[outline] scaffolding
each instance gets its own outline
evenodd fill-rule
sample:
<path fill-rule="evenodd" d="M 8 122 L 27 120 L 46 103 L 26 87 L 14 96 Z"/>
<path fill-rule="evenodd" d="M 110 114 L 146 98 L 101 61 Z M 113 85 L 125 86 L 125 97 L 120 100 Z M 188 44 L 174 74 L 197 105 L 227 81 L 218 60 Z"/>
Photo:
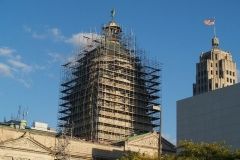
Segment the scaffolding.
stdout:
<path fill-rule="evenodd" d="M 156 61 L 148 61 L 143 50 L 137 49 L 135 37 L 133 34 L 123 34 L 120 26 L 113 20 L 103 27 L 101 35 L 94 33 L 89 37 L 85 37 L 89 40 L 86 46 L 78 50 L 74 59 L 62 66 L 59 113 L 58 116 L 58 126 L 63 128 L 70 124 L 72 129 L 72 135 L 88 141 L 93 141 L 110 144 L 123 140 L 130 136 L 143 133 L 150 132 L 154 130 L 160 131 L 161 77 L 161 65 Z"/>

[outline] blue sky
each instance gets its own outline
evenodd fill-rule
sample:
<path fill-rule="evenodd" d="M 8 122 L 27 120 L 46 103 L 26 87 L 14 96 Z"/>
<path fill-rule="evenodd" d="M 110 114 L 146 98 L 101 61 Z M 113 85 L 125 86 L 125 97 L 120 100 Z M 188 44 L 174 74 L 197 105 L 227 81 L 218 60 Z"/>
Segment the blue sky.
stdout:
<path fill-rule="evenodd" d="M 157 59 L 163 63 L 163 90 L 162 94 L 163 98 L 163 132 L 165 136 L 172 141 L 175 141 L 176 133 L 176 101 L 192 95 L 192 84 L 195 79 L 195 64 L 198 60 L 201 52 L 208 51 L 211 47 L 211 39 L 213 35 L 213 29 L 203 25 L 203 20 L 207 18 L 216 17 L 216 23 L 217 35 L 220 40 L 220 48 L 231 52 L 238 66 L 240 65 L 239 54 L 240 56 L 240 21 L 239 17 L 240 13 L 239 7 L 240 1 L 236 0 L 227 1 L 223 0 L 204 0 L 200 1 L 194 0 L 183 0 L 179 1 L 175 0 L 133 0 L 129 1 L 125 0 L 84 1 L 74 0 L 43 0 L 39 1 L 29 0 L 16 1 L 10 0 L 0 0 L 0 17 L 1 21 L 0 28 L 0 117 L 1 122 L 5 116 L 8 120 L 11 116 L 16 116 L 19 104 L 29 112 L 27 118 L 29 122 L 36 121 L 43 121 L 49 123 L 51 127 L 56 127 L 59 91 L 60 75 L 60 66 L 67 58 L 72 56 L 73 52 L 77 48 L 74 37 L 83 33 L 87 33 L 94 30 L 100 31 L 102 25 L 107 23 L 110 19 L 110 9 L 116 8 L 116 21 L 129 30 L 133 30 L 137 38 L 138 46 L 146 50 L 149 57 Z"/>

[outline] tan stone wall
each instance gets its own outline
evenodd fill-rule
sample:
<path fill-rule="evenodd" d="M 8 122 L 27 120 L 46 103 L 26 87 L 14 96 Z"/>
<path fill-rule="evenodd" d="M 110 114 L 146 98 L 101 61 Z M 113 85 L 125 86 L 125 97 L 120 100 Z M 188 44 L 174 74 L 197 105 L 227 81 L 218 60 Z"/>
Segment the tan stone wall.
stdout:
<path fill-rule="evenodd" d="M 21 129 L 16 129 L 4 126 L 0 126 L 0 160 L 8 158 L 12 160 L 11 158 L 22 158 L 21 160 L 25 160 L 24 158 L 28 158 L 27 160 L 37 160 L 39 159 L 50 160 L 54 159 L 54 152 L 59 141 L 60 140 L 56 138 L 54 133 L 51 133 L 33 130 Z M 143 154 L 147 154 L 152 156 L 158 154 L 157 142 L 158 137 L 156 137 L 156 133 L 152 134 L 150 133 L 147 137 L 139 138 L 132 141 L 125 141 L 126 145 L 121 147 L 101 144 L 89 142 L 78 139 L 72 138 L 68 140 L 69 144 L 66 150 L 71 156 L 71 160 L 88 159 L 92 159 L 92 157 L 96 157 L 110 158 L 110 157 L 114 159 L 119 157 L 123 154 L 125 150 L 128 150 L 141 153 Z M 35 148 L 30 146 L 26 149 L 28 141 L 32 141 L 31 140 L 37 143 L 38 146 Z M 10 141 L 14 141 L 12 143 L 16 145 L 11 148 L 1 145 L 4 141 L 4 144 Z M 21 138 L 25 140 L 21 142 L 16 143 L 17 140 L 18 142 Z M 26 143 L 26 146 L 22 147 L 20 143 Z"/>
<path fill-rule="evenodd" d="M 120 156 L 122 151 L 125 150 L 121 147 L 106 145 L 88 142 L 82 140 L 76 139 L 70 139 L 69 142 L 69 146 L 68 144 L 67 150 L 71 156 L 71 159 L 83 159 L 90 158 L 96 154 L 102 156 L 113 157 Z M 58 142 L 57 138 L 55 138 L 55 134 L 51 133 L 42 132 L 38 131 L 20 130 L 15 129 L 7 127 L 1 127 L 0 125 L 0 142 L 4 142 L 3 141 L 16 139 L 24 135 L 26 133 L 27 135 L 28 133 L 31 138 L 54 151 L 56 146 Z M 24 153 L 23 151 L 16 151 L 16 155 L 22 156 L 23 153 L 23 157 L 27 155 L 30 157 L 33 157 L 32 154 L 35 155 L 35 153 L 27 153 L 29 152 Z M 0 150 L 0 156 L 7 155 L 12 155 L 10 154 L 12 153 L 5 148 Z M 46 156 L 42 154 L 39 154 L 43 156 L 42 159 L 47 159 L 45 160 L 51 159 L 51 156 Z M 37 153 L 36 156 L 37 158 Z"/>
<path fill-rule="evenodd" d="M 25 152 L 21 150 L 14 150 L 6 148 L 0 148 L 0 160 L 54 160 L 54 157 L 50 155 L 45 155 L 47 154 L 33 152 L 25 151 Z"/>

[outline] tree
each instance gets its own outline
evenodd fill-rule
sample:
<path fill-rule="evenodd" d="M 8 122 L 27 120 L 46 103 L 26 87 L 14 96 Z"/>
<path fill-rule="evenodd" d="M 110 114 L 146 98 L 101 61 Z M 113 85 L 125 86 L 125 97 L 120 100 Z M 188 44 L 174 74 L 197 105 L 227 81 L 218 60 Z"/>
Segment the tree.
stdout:
<path fill-rule="evenodd" d="M 117 160 L 158 160 L 158 158 L 150 157 L 151 156 L 141 154 L 137 152 L 129 152 L 131 151 L 127 152 L 124 156 Z"/>
<path fill-rule="evenodd" d="M 165 160 L 175 160 L 173 159 L 180 160 L 235 160 L 239 158 L 240 158 L 240 150 L 230 150 L 232 149 L 223 143 L 202 143 L 204 142 L 198 143 L 194 143 L 190 141 L 184 141 L 182 142 L 181 142 L 178 148 L 178 154 L 177 154 L 173 157 L 167 155 L 162 159 Z"/>
<path fill-rule="evenodd" d="M 181 142 L 178 148 L 178 153 L 174 155 L 162 155 L 161 160 L 240 160 L 240 150 L 232 150 L 227 146 L 223 143 L 194 143 L 190 141 L 185 141 Z M 133 152 L 129 152 L 119 159 L 120 160 L 159 160 L 158 158 L 148 157 L 148 156 Z"/>

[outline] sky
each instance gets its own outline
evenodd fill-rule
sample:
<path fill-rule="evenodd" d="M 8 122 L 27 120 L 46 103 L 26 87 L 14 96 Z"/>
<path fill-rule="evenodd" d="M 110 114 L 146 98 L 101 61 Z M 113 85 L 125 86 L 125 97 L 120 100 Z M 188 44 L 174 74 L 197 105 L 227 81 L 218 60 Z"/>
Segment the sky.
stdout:
<path fill-rule="evenodd" d="M 30 126 L 33 121 L 40 121 L 48 123 L 52 127 L 56 127 L 60 82 L 61 64 L 74 55 L 74 51 L 79 47 L 79 43 L 82 43 L 79 37 L 92 31 L 100 32 L 102 26 L 111 20 L 110 12 L 114 7 L 116 11 L 116 16 L 115 20 L 122 26 L 125 31 L 133 31 L 136 36 L 138 46 L 146 51 L 146 55 L 150 58 L 155 59 L 163 64 L 162 81 L 162 114 L 163 118 L 162 131 L 164 136 L 175 144 L 176 138 L 176 101 L 188 97 L 192 96 L 192 85 L 195 80 L 195 65 L 198 60 L 201 53 L 211 49 L 211 39 L 213 36 L 213 28 L 203 24 L 203 20 L 209 18 L 216 18 L 216 33 L 220 40 L 220 48 L 231 52 L 234 59 L 238 66 L 240 65 L 240 30 L 239 8 L 240 1 L 236 0 L 227 1 L 225 0 L 150 0 L 133 0 L 129 1 L 125 0 L 106 0 L 102 1 L 92 0 L 85 1 L 75 0 L 24 0 L 20 1 L 6 0 L 0 0 L 0 115 L 0 121 L 16 117 L 18 113 L 19 106 L 29 114 L 26 117 Z"/>

